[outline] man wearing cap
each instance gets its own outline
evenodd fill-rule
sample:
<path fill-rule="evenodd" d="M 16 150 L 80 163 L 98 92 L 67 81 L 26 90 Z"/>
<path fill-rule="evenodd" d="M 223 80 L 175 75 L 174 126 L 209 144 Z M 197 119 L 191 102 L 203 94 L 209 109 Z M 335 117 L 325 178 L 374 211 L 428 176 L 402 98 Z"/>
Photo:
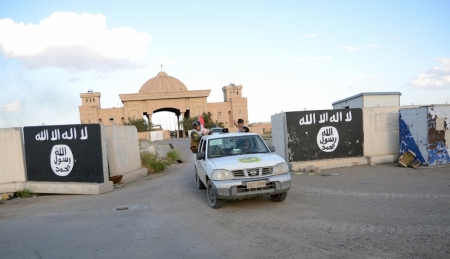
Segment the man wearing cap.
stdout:
<path fill-rule="evenodd" d="M 238 132 L 245 132 L 243 133 L 249 132 L 249 128 L 248 127 L 244 125 L 244 120 L 242 119 L 238 119 L 237 124 L 234 120 L 234 125 L 238 128 Z"/>

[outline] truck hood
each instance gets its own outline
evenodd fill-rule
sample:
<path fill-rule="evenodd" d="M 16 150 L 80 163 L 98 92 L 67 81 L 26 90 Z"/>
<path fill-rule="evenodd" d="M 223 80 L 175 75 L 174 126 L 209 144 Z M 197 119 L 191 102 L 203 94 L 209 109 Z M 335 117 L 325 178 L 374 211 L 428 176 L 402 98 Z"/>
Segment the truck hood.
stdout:
<path fill-rule="evenodd" d="M 260 154 L 251 154 L 223 157 L 211 159 L 210 161 L 214 166 L 215 169 L 238 170 L 246 168 L 265 167 L 272 167 L 280 163 L 285 162 L 285 160 L 279 156 L 273 153 L 264 153 Z"/>

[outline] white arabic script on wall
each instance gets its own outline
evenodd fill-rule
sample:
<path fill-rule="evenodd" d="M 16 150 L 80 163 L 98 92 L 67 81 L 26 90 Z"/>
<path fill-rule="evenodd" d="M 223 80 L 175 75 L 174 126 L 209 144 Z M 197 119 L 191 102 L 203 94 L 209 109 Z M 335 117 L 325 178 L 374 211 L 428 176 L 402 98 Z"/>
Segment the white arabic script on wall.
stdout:
<path fill-rule="evenodd" d="M 319 115 L 319 118 L 318 123 L 333 122 L 338 122 L 342 121 L 349 122 L 352 120 L 352 116 L 351 111 L 347 112 L 344 120 L 343 121 L 342 111 L 332 112 L 327 111 Z M 305 125 L 316 124 L 316 113 L 311 113 L 307 114 L 299 120 L 299 124 L 301 125 Z M 330 116 L 329 117 L 329 113 L 332 115 Z"/>
<path fill-rule="evenodd" d="M 72 152 L 69 146 L 62 144 L 58 145 L 54 145 L 51 151 L 50 160 L 51 167 L 54 173 L 59 176 L 66 176 L 72 171 L 74 164 L 74 160 Z"/>
<path fill-rule="evenodd" d="M 332 126 L 328 126 L 326 127 L 322 127 L 319 131 L 317 137 L 317 143 L 320 149 L 325 152 L 333 152 L 337 147 L 339 143 L 339 136 L 338 132 L 336 128 Z"/>
<path fill-rule="evenodd" d="M 50 137 L 49 133 L 47 129 L 43 130 L 39 133 L 36 134 L 35 139 L 38 141 L 44 141 L 49 140 L 54 141 L 62 139 L 66 139 L 70 140 L 73 139 L 77 139 L 77 133 L 76 128 L 69 128 L 71 129 L 61 133 L 59 129 L 55 129 L 50 132 L 51 136 Z M 88 134 L 87 127 L 84 127 L 86 128 L 80 130 L 80 140 L 84 140 L 88 139 Z"/>

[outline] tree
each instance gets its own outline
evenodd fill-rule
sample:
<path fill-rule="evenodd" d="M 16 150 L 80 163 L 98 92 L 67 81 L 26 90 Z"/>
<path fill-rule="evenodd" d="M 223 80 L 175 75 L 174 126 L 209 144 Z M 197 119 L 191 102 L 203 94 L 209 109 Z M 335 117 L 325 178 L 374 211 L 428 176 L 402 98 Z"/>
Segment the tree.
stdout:
<path fill-rule="evenodd" d="M 124 125 L 133 125 L 137 127 L 138 132 L 142 132 L 149 131 L 151 127 L 152 124 L 147 123 L 147 121 L 142 118 L 140 119 L 135 119 L 135 117 L 131 118 L 132 117 L 128 117 L 128 122 L 124 122 Z"/>

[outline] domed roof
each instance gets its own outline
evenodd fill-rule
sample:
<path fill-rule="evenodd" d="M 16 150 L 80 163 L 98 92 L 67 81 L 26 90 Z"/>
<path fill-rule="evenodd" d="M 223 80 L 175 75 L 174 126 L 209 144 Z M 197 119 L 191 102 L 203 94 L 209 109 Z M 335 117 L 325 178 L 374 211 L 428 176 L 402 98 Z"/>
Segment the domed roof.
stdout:
<path fill-rule="evenodd" d="M 159 93 L 170 92 L 189 91 L 186 87 L 181 81 L 176 78 L 167 75 L 165 72 L 162 71 L 157 74 L 157 76 L 150 79 L 146 82 L 143 85 L 139 91 L 139 93 Z"/>

